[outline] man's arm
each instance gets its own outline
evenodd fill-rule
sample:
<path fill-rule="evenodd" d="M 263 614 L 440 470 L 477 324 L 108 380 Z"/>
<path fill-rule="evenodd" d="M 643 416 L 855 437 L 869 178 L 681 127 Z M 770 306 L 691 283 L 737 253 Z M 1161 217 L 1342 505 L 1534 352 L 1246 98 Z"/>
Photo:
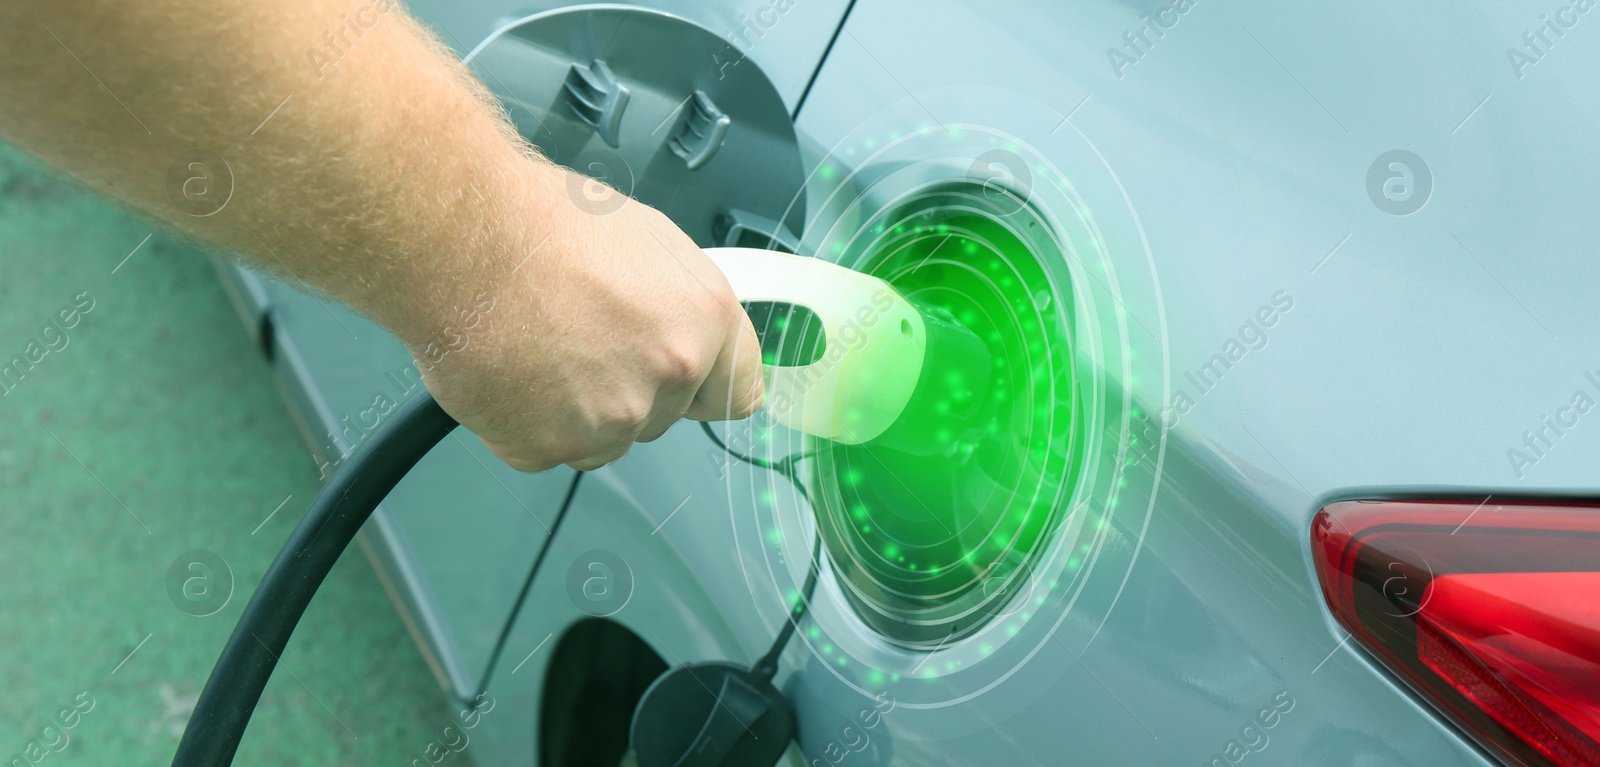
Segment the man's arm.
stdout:
<path fill-rule="evenodd" d="M 653 440 L 681 416 L 708 419 L 747 416 L 760 401 L 759 350 L 753 331 L 721 274 L 686 236 L 656 211 L 634 202 L 603 218 L 580 212 L 566 193 L 568 172 L 545 161 L 520 140 L 472 77 L 393 0 L 55 0 L 0 0 L 0 134 L 107 195 L 117 197 L 174 227 L 339 298 L 393 331 L 411 350 L 440 404 L 517 469 L 540 470 L 563 462 L 585 470 L 617 458 L 636 440 Z M 476 323 L 464 348 L 438 355 L 464 318 Z"/>

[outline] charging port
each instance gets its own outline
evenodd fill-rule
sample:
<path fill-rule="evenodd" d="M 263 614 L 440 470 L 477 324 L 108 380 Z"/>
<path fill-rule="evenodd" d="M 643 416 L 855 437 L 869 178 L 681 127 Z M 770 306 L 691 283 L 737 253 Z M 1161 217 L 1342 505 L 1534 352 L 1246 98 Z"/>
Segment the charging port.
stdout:
<path fill-rule="evenodd" d="M 924 189 L 872 219 L 845 251 L 845 263 L 886 280 L 910 300 L 938 310 L 974 333 L 987 347 L 991 365 L 983 399 L 943 450 L 929 456 L 872 444 L 851 446 L 819 441 L 810 479 L 829 560 L 859 617 L 886 639 L 910 647 L 938 646 L 971 634 L 995 616 L 1026 608 L 1015 595 L 1029 590 L 1031 569 L 1066 512 L 1063 499 L 1080 466 L 1079 399 L 1070 331 L 1070 295 L 1046 267 L 1062 259 L 1042 220 L 1019 198 L 975 182 Z"/>

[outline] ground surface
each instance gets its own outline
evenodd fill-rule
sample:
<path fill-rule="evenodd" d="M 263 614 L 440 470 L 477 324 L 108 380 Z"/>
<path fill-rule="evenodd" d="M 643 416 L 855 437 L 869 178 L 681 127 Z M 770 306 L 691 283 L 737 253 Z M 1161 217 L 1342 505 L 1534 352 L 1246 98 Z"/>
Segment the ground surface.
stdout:
<path fill-rule="evenodd" d="M 253 587 L 320 485 L 260 354 L 252 347 L 203 254 L 156 227 L 49 173 L 27 155 L 0 144 L 0 365 L 36 345 L 46 354 L 16 385 L 0 376 L 0 564 L 0 765 L 22 756 L 32 740 L 61 749 L 44 753 L 43 765 L 168 765 L 195 698 Z M 303 620 L 253 720 L 237 765 L 410 765 L 446 723 L 442 697 L 364 557 L 353 547 L 340 562 Z M 184 558 L 192 550 L 211 552 L 232 572 L 232 594 L 214 615 L 195 617 L 221 603 L 224 577 L 200 557 Z M 57 314 L 76 300 L 91 307 L 69 328 Z M 82 714 L 66 716 L 68 743 L 58 735 L 59 711 L 76 703 Z M 174 561 L 180 575 L 168 588 Z"/>

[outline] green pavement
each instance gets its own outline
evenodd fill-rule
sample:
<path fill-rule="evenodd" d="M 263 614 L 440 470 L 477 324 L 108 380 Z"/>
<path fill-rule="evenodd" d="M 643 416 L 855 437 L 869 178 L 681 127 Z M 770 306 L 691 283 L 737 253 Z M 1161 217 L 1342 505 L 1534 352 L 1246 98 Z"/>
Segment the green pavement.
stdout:
<path fill-rule="evenodd" d="M 48 767 L 166 765 L 215 657 L 276 550 L 318 490 L 317 472 L 296 433 L 263 358 L 251 344 L 203 254 L 194 247 L 60 177 L 10 146 L 0 145 L 0 365 L 23 357 L 23 377 L 0 378 L 0 634 L 0 765 L 39 763 Z M 410 765 L 437 736 L 449 709 L 366 559 L 352 547 L 311 606 L 257 710 L 236 765 Z"/>

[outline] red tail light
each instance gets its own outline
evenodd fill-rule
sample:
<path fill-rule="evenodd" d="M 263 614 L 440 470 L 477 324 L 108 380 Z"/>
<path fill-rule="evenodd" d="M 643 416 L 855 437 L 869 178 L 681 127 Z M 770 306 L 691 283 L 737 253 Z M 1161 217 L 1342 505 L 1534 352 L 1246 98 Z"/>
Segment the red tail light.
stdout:
<path fill-rule="evenodd" d="M 1510 764 L 1600 767 L 1600 506 L 1569 504 L 1495 504 L 1491 502 L 1348 502 L 1329 505 L 1316 516 L 1312 531 L 1313 552 L 1320 581 L 1333 614 L 1354 639 L 1475 739 Z"/>

